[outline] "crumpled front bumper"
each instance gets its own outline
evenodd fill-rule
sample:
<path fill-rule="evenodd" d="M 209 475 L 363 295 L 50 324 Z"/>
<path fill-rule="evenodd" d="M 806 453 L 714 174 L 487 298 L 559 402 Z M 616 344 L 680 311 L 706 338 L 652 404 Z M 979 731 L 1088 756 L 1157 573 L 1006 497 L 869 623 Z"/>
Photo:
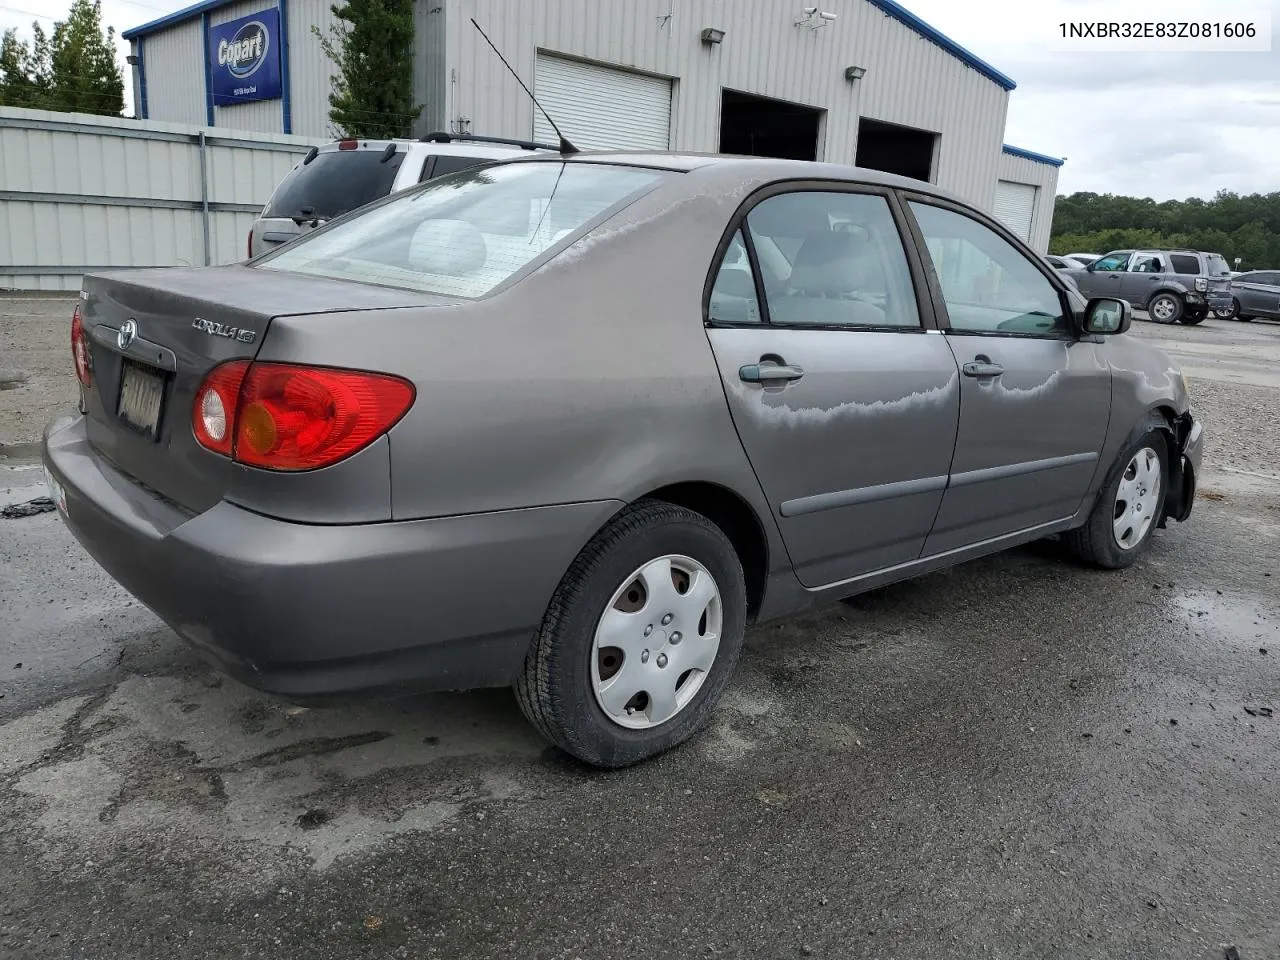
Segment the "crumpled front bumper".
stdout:
<path fill-rule="evenodd" d="M 1165 500 L 1164 513 L 1159 526 L 1164 527 L 1168 518 L 1182 523 L 1189 518 L 1193 508 L 1201 465 L 1203 446 L 1203 425 L 1188 412 L 1175 422 L 1175 437 L 1177 449 L 1170 458 L 1170 488 Z"/>

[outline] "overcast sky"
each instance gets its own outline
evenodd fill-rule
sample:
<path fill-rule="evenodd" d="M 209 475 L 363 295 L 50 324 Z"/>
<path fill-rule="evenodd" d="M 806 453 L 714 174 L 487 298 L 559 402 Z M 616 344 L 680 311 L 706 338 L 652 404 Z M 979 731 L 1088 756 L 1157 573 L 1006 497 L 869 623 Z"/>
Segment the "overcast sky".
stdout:
<path fill-rule="evenodd" d="M 1199 14 L 1195 19 L 1236 20 L 1252 11 L 1270 10 L 1273 34 L 1271 52 L 1092 53 L 1055 51 L 1050 33 L 1058 22 L 1097 12 L 1097 0 L 900 0 L 901 4 L 1018 82 L 1011 96 L 1006 142 L 1068 160 L 1060 173 L 1060 192 L 1087 190 L 1168 199 L 1212 195 L 1222 188 L 1243 193 L 1280 191 L 1280 77 L 1280 0 L 1132 0 L 1104 5 L 1112 19 L 1167 21 L 1180 3 Z M 188 5 L 188 0 L 103 0 L 104 21 L 122 31 Z M 24 34 L 34 15 L 44 15 L 46 30 L 66 9 L 68 0 L 0 0 L 0 27 L 19 26 Z M 836 12 L 852 0 L 826 0 L 823 8 Z"/>

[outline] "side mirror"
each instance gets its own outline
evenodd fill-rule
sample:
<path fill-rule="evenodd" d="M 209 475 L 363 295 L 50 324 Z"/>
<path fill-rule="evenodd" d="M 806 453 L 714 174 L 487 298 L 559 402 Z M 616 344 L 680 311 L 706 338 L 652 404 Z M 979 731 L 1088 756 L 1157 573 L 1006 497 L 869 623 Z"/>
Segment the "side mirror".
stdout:
<path fill-rule="evenodd" d="M 1086 333 L 1100 335 L 1112 335 L 1125 333 L 1130 329 L 1132 321 L 1132 308 L 1127 301 L 1109 298 L 1093 298 L 1088 301 L 1084 315 L 1083 329 Z"/>

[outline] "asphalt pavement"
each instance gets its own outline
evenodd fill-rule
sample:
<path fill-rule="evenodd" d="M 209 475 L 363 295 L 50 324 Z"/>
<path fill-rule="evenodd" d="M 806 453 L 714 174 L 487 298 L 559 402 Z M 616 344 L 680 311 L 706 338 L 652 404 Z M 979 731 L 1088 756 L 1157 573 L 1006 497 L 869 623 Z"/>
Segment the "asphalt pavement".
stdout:
<path fill-rule="evenodd" d="M 50 513 L 0 522 L 0 957 L 189 958 L 787 958 L 1223 958 L 1229 945 L 1245 960 L 1280 957 L 1280 497 L 1280 326 L 1209 321 L 1194 329 L 1135 324 L 1135 334 L 1165 342 L 1191 373 L 1193 400 L 1207 427 L 1206 472 L 1193 519 L 1160 532 L 1145 560 L 1119 574 L 1079 568 L 1050 540 L 750 631 L 741 669 L 710 730 L 682 748 L 630 770 L 596 773 L 543 746 L 504 690 L 305 710 L 269 700 L 205 668 L 164 626 L 101 573 Z M 0 461 L 0 506 L 43 493 L 19 416 Z"/>

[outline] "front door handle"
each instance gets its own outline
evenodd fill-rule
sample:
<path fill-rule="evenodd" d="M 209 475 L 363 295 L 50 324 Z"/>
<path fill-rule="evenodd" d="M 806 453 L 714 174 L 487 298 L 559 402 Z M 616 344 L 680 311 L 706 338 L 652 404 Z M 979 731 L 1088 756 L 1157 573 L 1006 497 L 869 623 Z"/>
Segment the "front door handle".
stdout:
<path fill-rule="evenodd" d="M 739 374 L 741 380 L 750 383 L 770 383 L 794 381 L 799 380 L 804 374 L 803 369 L 799 366 L 766 362 L 744 365 L 740 367 Z"/>
<path fill-rule="evenodd" d="M 992 362 L 988 358 L 980 356 L 976 360 L 963 364 L 962 371 L 965 376 L 983 379 L 997 377 L 1004 372 L 1003 366 Z"/>

